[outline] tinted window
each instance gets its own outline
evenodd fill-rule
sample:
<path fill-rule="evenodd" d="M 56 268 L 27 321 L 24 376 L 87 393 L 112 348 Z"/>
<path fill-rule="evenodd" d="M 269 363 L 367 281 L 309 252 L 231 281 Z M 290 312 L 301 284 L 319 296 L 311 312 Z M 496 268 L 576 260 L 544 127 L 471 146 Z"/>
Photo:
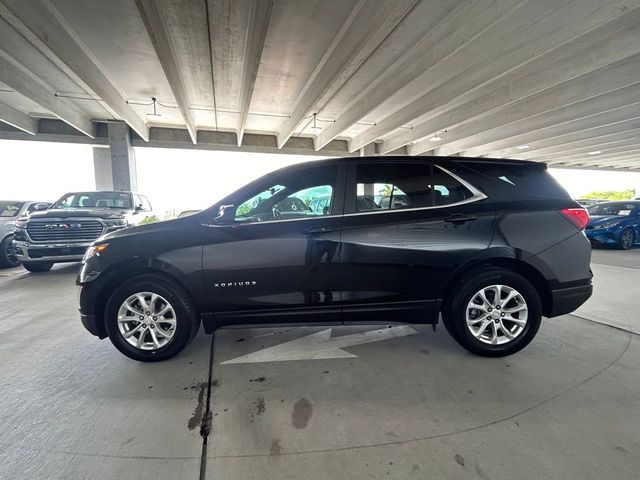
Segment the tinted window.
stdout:
<path fill-rule="evenodd" d="M 337 166 L 326 166 L 324 167 L 314 167 L 289 173 L 273 179 L 249 194 L 241 197 L 234 203 L 238 206 L 236 210 L 236 222 L 256 222 L 305 218 L 310 218 L 333 214 L 333 202 L 337 172 Z"/>
<path fill-rule="evenodd" d="M 408 163 L 395 162 L 393 163 L 377 163 L 357 165 L 357 174 L 356 207 L 359 212 L 366 211 L 444 206 L 462 201 L 472 197 L 473 193 L 457 180 L 439 168 L 430 164 Z"/>
<path fill-rule="evenodd" d="M 492 181 L 509 191 L 515 191 L 521 194 L 542 197 L 561 198 L 565 199 L 570 197 L 561 185 L 551 176 L 543 165 L 514 164 L 504 163 L 506 164 L 475 162 L 459 162 L 485 176 L 490 177 Z"/>

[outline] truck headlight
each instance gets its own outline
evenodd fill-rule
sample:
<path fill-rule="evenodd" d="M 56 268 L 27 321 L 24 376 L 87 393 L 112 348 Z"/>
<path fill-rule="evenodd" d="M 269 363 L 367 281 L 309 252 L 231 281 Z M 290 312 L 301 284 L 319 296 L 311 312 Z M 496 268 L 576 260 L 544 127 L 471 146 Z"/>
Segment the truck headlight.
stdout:
<path fill-rule="evenodd" d="M 126 220 L 122 219 L 118 219 L 116 220 L 104 220 L 107 231 L 111 231 L 115 230 L 129 226 L 128 222 Z"/>

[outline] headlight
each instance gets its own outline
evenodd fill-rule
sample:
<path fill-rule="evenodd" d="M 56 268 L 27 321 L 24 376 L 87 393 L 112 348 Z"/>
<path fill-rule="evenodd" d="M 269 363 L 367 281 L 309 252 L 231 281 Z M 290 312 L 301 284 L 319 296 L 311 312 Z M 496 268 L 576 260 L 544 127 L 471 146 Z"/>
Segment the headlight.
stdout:
<path fill-rule="evenodd" d="M 27 224 L 27 221 L 25 220 L 16 220 L 15 224 L 15 228 L 22 228 L 22 229 L 26 228 Z"/>
<path fill-rule="evenodd" d="M 116 220 L 104 220 L 107 230 L 114 230 L 122 228 L 129 226 L 128 222 L 126 220 L 122 219 L 118 219 Z"/>
<path fill-rule="evenodd" d="M 602 224 L 601 224 L 594 226 L 594 229 L 605 229 L 612 228 L 618 226 L 620 222 L 610 222 Z"/>
<path fill-rule="evenodd" d="M 101 244 L 93 245 L 88 248 L 84 255 L 83 260 L 84 261 L 95 256 L 99 256 L 108 248 L 109 244 L 107 243 L 103 243 Z"/>

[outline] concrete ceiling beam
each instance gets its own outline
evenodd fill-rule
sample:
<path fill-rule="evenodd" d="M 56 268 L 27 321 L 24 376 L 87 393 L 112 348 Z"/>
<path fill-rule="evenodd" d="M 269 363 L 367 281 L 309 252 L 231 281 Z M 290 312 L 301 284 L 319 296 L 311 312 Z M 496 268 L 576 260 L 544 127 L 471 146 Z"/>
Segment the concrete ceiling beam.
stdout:
<path fill-rule="evenodd" d="M 578 157 L 583 157 L 590 154 L 591 152 L 600 151 L 606 153 L 613 153 L 621 151 L 640 144 L 640 135 L 638 135 L 638 130 L 628 137 L 628 139 L 591 145 L 586 147 L 576 148 L 560 152 L 543 154 L 526 158 L 538 161 L 552 161 L 557 158 Z"/>
<path fill-rule="evenodd" d="M 243 75 L 240 96 L 240 110 L 237 131 L 237 145 L 240 146 L 242 142 L 247 120 L 254 89 L 269 24 L 273 5 L 273 0 L 251 0 L 249 15 L 249 20 L 247 26 L 247 37 L 244 55 Z"/>
<path fill-rule="evenodd" d="M 403 20 L 421 0 L 358 0 L 336 37 L 299 94 L 295 102 L 289 117 L 277 131 L 278 145 L 280 149 L 304 123 L 309 121 L 309 117 L 318 112 L 358 69 L 385 39 Z"/>
<path fill-rule="evenodd" d="M 564 135 L 559 136 L 536 142 L 531 142 L 526 149 L 514 147 L 495 151 L 490 154 L 496 158 L 507 158 L 526 159 L 531 158 L 538 154 L 553 153 L 558 153 L 587 146 L 621 140 L 635 136 L 640 136 L 640 120 L 633 122 L 626 122 L 600 126 L 584 130 L 580 130 Z"/>
<path fill-rule="evenodd" d="M 640 146 L 630 147 L 624 150 L 608 154 L 604 152 L 598 155 L 581 155 L 564 157 L 544 162 L 551 166 L 559 164 L 566 165 L 573 165 L 596 166 L 607 163 L 607 161 L 632 159 L 640 158 Z"/>
<path fill-rule="evenodd" d="M 438 115 L 428 118 L 424 123 L 414 124 L 414 129 L 401 131 L 384 142 L 382 152 L 390 151 L 404 145 L 421 140 L 440 130 L 453 129 L 463 124 L 482 118 L 499 109 L 536 94 L 545 96 L 545 90 L 552 94 L 557 90 L 563 91 L 562 85 L 572 88 L 568 82 L 577 81 L 583 76 L 640 52 L 640 44 L 637 39 L 640 35 L 640 7 L 553 50 L 507 75 L 489 83 L 485 87 L 465 95 L 468 100 L 461 105 Z M 420 144 L 428 147 L 428 138 Z M 540 112 L 534 110 L 532 115 Z"/>
<path fill-rule="evenodd" d="M 126 99 L 105 73 L 105 69 L 82 42 L 79 37 L 69 26 L 63 17 L 49 0 L 31 0 L 27 2 L 20 0 L 0 0 L 0 17 L 44 54 L 53 64 L 65 73 L 82 88 L 101 98 L 110 114 L 125 121 L 143 138 L 148 139 L 148 128 L 144 120 L 126 103 Z"/>
<path fill-rule="evenodd" d="M 471 43 L 519 6 L 524 3 L 520 0 L 509 0 L 488 8 L 486 2 L 480 1 L 462 2 L 446 12 L 437 24 L 417 43 L 410 48 L 391 64 L 382 76 L 373 80 L 365 91 L 357 92 L 357 95 L 335 121 L 318 135 L 317 146 L 321 147 L 361 120 L 368 114 L 398 94 L 402 88 L 404 97 L 419 96 L 425 85 L 430 85 L 445 72 L 457 67 L 450 61 L 458 51 Z M 354 145 L 350 150 L 355 151 L 365 145 Z M 421 8 L 429 10 L 430 6 L 425 3 Z M 449 62 L 443 69 L 442 62 Z"/>
<path fill-rule="evenodd" d="M 90 118 L 74 104 L 67 99 L 56 96 L 52 88 L 44 81 L 22 66 L 5 52 L 0 49 L 0 81 L 19 93 L 47 110 L 68 124 L 90 137 L 94 137 L 94 127 Z"/>
<path fill-rule="evenodd" d="M 567 135 L 577 132 L 586 132 L 598 128 L 617 128 L 621 131 L 632 127 L 640 122 L 640 102 L 628 103 L 620 105 L 612 105 L 610 109 L 598 114 L 557 123 L 551 123 L 541 127 L 535 124 L 531 130 L 522 130 L 518 129 L 512 132 L 502 132 L 502 135 L 498 135 L 502 129 L 497 129 L 493 132 L 497 135 L 480 147 L 459 152 L 466 156 L 486 156 L 491 157 L 495 151 L 499 151 L 508 148 L 516 148 L 521 145 L 531 144 L 538 141 L 549 141 L 562 138 Z"/>
<path fill-rule="evenodd" d="M 640 85 L 637 73 L 640 66 L 640 54 L 639 54 L 542 93 L 531 96 L 497 111 L 490 115 L 448 131 L 437 150 L 440 155 L 446 156 L 462 151 L 471 151 L 475 155 L 484 155 L 503 148 L 498 142 L 517 136 L 522 139 L 521 144 L 526 144 L 534 138 L 529 139 L 526 134 L 538 130 L 591 117 L 611 110 L 629 105 L 631 100 L 638 97 L 628 96 L 640 94 Z M 434 146 L 431 142 L 424 140 L 414 143 L 415 151 L 425 150 Z M 587 121 L 585 125 L 596 126 Z M 575 128 L 586 128 L 577 124 Z"/>
<path fill-rule="evenodd" d="M 197 130 L 194 116 L 190 109 L 189 90 L 181 71 L 177 55 L 162 9 L 162 3 L 154 0 L 135 0 L 136 4 L 165 75 L 174 96 L 192 142 L 197 144 Z"/>
<path fill-rule="evenodd" d="M 591 150 L 591 152 L 572 153 L 566 155 L 553 157 L 541 158 L 534 158 L 535 161 L 542 161 L 549 164 L 564 163 L 576 161 L 580 162 L 580 163 L 586 159 L 591 163 L 592 162 L 598 163 L 601 159 L 617 158 L 618 157 L 640 149 L 640 139 L 637 139 L 635 143 L 629 143 L 628 145 L 600 150 Z M 596 154 L 590 154 L 594 152 L 598 151 L 602 153 Z"/>
<path fill-rule="evenodd" d="M 438 115 L 457 106 L 466 99 L 466 95 L 483 87 L 490 82 L 526 64 L 540 56 L 621 15 L 630 8 L 640 5 L 639 0 L 621 0 L 606 3 L 596 0 L 581 0 L 564 3 L 558 2 L 528 2 L 503 19 L 500 23 L 473 42 L 471 49 L 453 57 L 457 64 L 467 68 L 442 82 L 435 83 L 433 88 L 364 132 L 352 139 L 351 148 L 356 149 L 366 144 L 389 135 L 405 124 L 430 116 Z"/>
<path fill-rule="evenodd" d="M 38 134 L 38 123 L 37 119 L 33 118 L 9 105 L 4 102 L 0 101 L 0 122 L 5 123 L 32 135 Z"/>

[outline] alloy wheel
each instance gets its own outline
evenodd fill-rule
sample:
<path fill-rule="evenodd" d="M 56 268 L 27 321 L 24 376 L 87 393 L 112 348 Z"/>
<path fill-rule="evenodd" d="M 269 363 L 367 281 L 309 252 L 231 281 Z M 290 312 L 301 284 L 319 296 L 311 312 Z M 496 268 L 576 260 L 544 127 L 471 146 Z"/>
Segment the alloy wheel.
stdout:
<path fill-rule="evenodd" d="M 139 292 L 128 297 L 119 307 L 117 322 L 120 333 L 127 343 L 140 350 L 151 351 L 157 350 L 169 344 L 174 337 L 177 319 L 175 311 L 171 304 L 163 297 L 153 292 Z"/>
<path fill-rule="evenodd" d="M 527 323 L 528 308 L 523 296 L 514 288 L 504 285 L 490 285 L 483 288 L 473 295 L 466 309 L 466 325 L 470 332 L 477 340 L 490 345 L 501 345 L 511 342 L 521 335 Z"/>
<path fill-rule="evenodd" d="M 633 243 L 633 232 L 630 230 L 626 230 L 622 233 L 621 238 L 622 249 L 630 249 Z"/>

